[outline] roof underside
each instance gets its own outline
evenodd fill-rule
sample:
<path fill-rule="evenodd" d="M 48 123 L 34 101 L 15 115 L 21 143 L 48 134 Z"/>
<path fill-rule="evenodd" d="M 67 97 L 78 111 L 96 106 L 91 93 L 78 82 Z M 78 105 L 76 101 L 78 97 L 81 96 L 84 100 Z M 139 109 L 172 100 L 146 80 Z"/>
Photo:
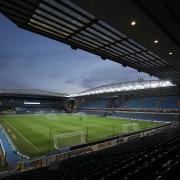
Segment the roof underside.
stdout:
<path fill-rule="evenodd" d="M 163 32 L 179 47 L 180 47 L 180 12 L 179 14 L 180 1 L 178 0 L 157 0 L 153 2 L 154 1 L 140 0 L 134 0 L 139 7 L 155 22 L 158 27 L 160 27 Z"/>
<path fill-rule="evenodd" d="M 29 89 L 0 89 L 0 96 L 9 95 L 14 95 L 18 96 L 22 95 L 29 96 L 38 96 L 53 97 L 60 97 L 58 98 L 62 97 L 61 98 L 69 96 L 66 94 L 61 93 L 46 91 L 41 90 Z"/>
<path fill-rule="evenodd" d="M 16 0 L 18 1 L 10 0 L 0 0 L 0 11 L 20 27 L 42 35 L 70 45 L 74 48 L 79 48 L 98 55 L 102 57 L 102 59 L 109 59 L 122 64 L 124 66 L 128 66 L 163 79 L 168 79 L 179 84 L 180 80 L 180 67 L 176 60 L 174 60 L 174 64 L 169 59 L 162 58 L 158 55 L 150 50 L 144 47 L 132 39 L 132 37 L 126 35 L 119 30 L 114 28 L 97 17 L 101 17 L 93 15 L 75 4 L 67 0 Z M 144 7 L 140 0 L 136 0 L 138 4 Z M 93 7 L 96 8 L 97 1 L 93 1 Z M 80 5 L 81 1 L 77 0 Z M 173 40 L 177 40 L 175 36 Z M 126 13 L 131 13 L 127 11 Z"/>

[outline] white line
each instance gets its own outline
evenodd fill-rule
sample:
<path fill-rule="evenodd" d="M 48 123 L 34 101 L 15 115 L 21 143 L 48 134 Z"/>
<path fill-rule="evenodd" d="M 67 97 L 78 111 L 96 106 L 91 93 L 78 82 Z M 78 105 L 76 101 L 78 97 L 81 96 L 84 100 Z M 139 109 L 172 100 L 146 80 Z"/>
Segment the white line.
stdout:
<path fill-rule="evenodd" d="M 33 144 L 32 143 L 31 141 L 30 141 L 23 135 L 13 126 L 8 122 L 6 121 L 7 124 L 13 129 L 22 137 L 23 137 L 25 141 L 29 143 L 30 145 L 34 147 L 34 150 L 35 148 L 38 152 L 40 150 Z"/>

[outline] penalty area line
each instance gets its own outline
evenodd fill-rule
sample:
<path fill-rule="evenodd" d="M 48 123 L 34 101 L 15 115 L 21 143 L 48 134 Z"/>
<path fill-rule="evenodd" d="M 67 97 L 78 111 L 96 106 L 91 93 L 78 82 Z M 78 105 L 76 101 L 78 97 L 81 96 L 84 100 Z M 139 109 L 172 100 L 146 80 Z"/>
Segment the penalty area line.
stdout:
<path fill-rule="evenodd" d="M 39 151 L 39 148 L 38 148 L 28 139 L 23 135 L 13 126 L 8 122 L 6 121 L 7 124 L 21 136 L 25 141 L 29 144 L 37 151 Z"/>

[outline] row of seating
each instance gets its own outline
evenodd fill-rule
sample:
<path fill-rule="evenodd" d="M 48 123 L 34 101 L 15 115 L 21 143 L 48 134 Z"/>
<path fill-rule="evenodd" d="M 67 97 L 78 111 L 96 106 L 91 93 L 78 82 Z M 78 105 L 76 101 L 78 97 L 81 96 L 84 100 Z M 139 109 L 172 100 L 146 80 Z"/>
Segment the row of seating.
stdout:
<path fill-rule="evenodd" d="M 105 180 L 112 179 L 135 180 L 155 180 L 165 180 L 169 179 L 173 180 L 180 174 L 178 171 L 180 159 L 180 125 L 174 125 L 168 129 L 162 130 L 157 134 L 129 140 L 128 142 L 121 144 L 102 150 L 79 156 L 52 164 L 48 167 L 41 168 L 19 174 L 9 176 L 3 179 L 14 179 L 12 180 L 21 179 L 52 179 L 50 180 L 60 179 L 64 180 L 69 179 L 77 180 L 81 179 L 87 180 L 96 179 Z"/>
<path fill-rule="evenodd" d="M 109 99 L 104 99 L 89 101 L 82 104 L 81 105 L 79 108 L 82 109 L 91 109 L 98 108 L 96 109 L 102 108 L 106 108 L 109 103 L 110 99 L 108 98 Z"/>
<path fill-rule="evenodd" d="M 124 97 L 99 99 L 100 100 L 94 100 L 88 101 L 80 105 L 79 109 L 92 109 L 111 108 L 149 108 L 168 109 L 180 109 L 180 96 L 148 96 L 146 97 L 142 96 L 138 97 Z"/>
<path fill-rule="evenodd" d="M 179 107 L 178 102 L 180 101 L 180 97 L 178 96 L 150 96 L 146 97 L 129 97 L 117 98 L 115 101 L 113 106 L 115 107 L 126 108 L 152 108 L 173 109 L 180 109 L 180 105 Z"/>

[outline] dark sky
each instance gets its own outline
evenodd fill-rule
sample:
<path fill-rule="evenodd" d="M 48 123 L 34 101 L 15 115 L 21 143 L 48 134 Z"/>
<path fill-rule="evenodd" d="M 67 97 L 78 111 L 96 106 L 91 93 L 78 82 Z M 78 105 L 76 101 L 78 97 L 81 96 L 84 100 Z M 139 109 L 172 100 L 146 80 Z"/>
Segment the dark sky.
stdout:
<path fill-rule="evenodd" d="M 0 13 L 0 89 L 37 89 L 55 91 L 63 93 L 73 93 L 77 92 L 98 86 L 113 83 L 137 80 L 138 78 L 151 79 L 157 79 L 155 78 L 143 73 L 139 73 L 135 70 L 130 68 L 124 68 L 119 64 L 108 60 L 104 61 L 99 57 L 81 50 L 74 51 L 68 46 L 61 43 L 27 31 L 19 28 Z"/>

